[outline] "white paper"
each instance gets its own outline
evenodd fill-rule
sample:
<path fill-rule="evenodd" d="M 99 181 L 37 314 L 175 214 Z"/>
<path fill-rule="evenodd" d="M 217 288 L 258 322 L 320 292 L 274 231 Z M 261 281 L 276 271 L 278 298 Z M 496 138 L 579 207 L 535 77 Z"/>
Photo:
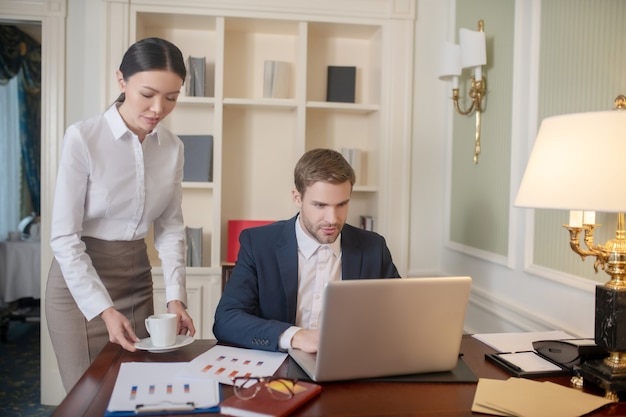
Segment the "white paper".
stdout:
<path fill-rule="evenodd" d="M 120 411 L 135 411 L 138 405 L 169 408 L 174 408 L 192 403 L 194 408 L 210 408 L 219 405 L 219 385 L 217 381 L 211 380 L 196 380 L 181 378 L 177 376 L 180 370 L 188 362 L 123 362 L 121 366 L 107 410 L 111 412 Z"/>
<path fill-rule="evenodd" d="M 529 352 L 509 353 L 505 353 L 498 355 L 500 357 L 511 363 L 519 368 L 523 371 L 528 372 L 560 371 L 563 369 L 533 352 Z"/>
<path fill-rule="evenodd" d="M 474 334 L 473 337 L 488 345 L 499 352 L 512 352 L 533 351 L 532 342 L 542 340 L 550 340 L 571 339 L 575 338 L 568 333 L 561 331 L 547 331 L 543 332 L 526 332 L 504 333 L 478 334 Z"/>
<path fill-rule="evenodd" d="M 259 350 L 239 348 L 217 345 L 197 357 L 183 367 L 179 372 L 179 376 L 186 378 L 203 379 L 212 379 L 224 384 L 233 385 L 231 378 L 238 376 L 270 376 L 274 374 L 287 357 L 287 353 L 263 351 Z"/>

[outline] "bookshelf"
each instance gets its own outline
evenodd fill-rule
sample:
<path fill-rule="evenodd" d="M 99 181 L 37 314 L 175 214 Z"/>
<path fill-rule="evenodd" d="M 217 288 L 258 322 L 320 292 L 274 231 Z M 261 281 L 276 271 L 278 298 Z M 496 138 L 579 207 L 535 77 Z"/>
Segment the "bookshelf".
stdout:
<path fill-rule="evenodd" d="M 184 182 L 183 211 L 187 226 L 203 228 L 203 261 L 201 267 L 188 267 L 188 286 L 202 305 L 196 309 L 202 313 L 201 337 L 212 337 L 213 312 L 221 293 L 221 266 L 226 260 L 228 219 L 286 219 L 297 213 L 291 199 L 293 166 L 304 151 L 318 147 L 361 149 L 361 174 L 354 189 L 348 222 L 358 226 L 363 215 L 374 217 L 375 230 L 385 236 L 400 270 L 406 265 L 408 218 L 408 178 L 409 168 L 413 32 L 415 9 L 413 2 L 405 0 L 378 0 L 365 5 L 360 0 L 322 1 L 317 2 L 278 0 L 264 4 L 251 0 L 223 1 L 180 1 L 173 7 L 163 0 L 107 0 L 107 65 L 110 70 L 105 81 L 109 102 L 119 94 L 112 75 L 128 45 L 144 37 L 159 36 L 174 42 L 182 51 L 184 57 L 206 57 L 207 97 L 180 96 L 177 107 L 164 122 L 175 133 L 181 135 L 213 135 L 213 182 Z M 354 103 L 326 102 L 327 66 L 356 66 Z M 264 98 L 264 65 L 267 60 L 288 62 L 287 95 L 283 98 Z M 162 285 L 157 254 L 151 251 L 157 293 Z"/>

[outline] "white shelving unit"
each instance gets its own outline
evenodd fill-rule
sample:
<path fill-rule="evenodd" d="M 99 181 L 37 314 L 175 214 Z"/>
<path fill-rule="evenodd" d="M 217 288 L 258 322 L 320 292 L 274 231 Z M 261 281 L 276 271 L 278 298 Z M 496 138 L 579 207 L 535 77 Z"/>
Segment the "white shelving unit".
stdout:
<path fill-rule="evenodd" d="M 376 231 L 386 237 L 398 268 L 402 271 L 408 263 L 408 207 L 413 29 L 416 5 L 411 0 L 380 0 L 366 3 L 358 0 L 337 0 L 333 1 L 277 0 L 265 3 L 252 0 L 232 0 L 178 1 L 174 7 L 164 0 L 107 0 L 108 22 L 107 63 L 110 70 L 105 81 L 109 102 L 119 95 L 112 75 L 128 45 L 142 38 L 155 36 L 169 39 L 182 50 L 184 56 L 206 57 L 209 90 L 214 93 L 208 97 L 180 97 L 176 109 L 164 122 L 176 135 L 213 135 L 213 183 L 184 183 L 183 209 L 186 225 L 203 228 L 203 267 L 188 268 L 188 287 L 193 296 L 191 312 L 202 316 L 200 338 L 212 337 L 213 314 L 221 292 L 221 265 L 226 260 L 228 219 L 276 220 L 289 218 L 296 213 L 291 198 L 293 166 L 304 151 L 318 147 L 362 149 L 362 170 L 354 189 L 348 222 L 357 226 L 361 215 L 374 216 Z M 340 103 L 326 101 L 327 66 L 356 66 L 355 103 Z M 263 98 L 264 60 L 287 61 L 290 65 L 287 98 L 275 99 Z M 163 291 L 157 255 L 153 255 L 156 292 Z"/>

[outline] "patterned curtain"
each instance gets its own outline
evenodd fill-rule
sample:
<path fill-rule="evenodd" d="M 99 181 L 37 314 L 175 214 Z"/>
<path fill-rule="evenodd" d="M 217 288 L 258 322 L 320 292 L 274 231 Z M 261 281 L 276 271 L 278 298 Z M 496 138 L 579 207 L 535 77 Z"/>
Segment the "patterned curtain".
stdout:
<path fill-rule="evenodd" d="M 26 181 L 30 192 L 32 210 L 38 214 L 40 213 L 40 187 L 41 121 L 41 46 L 29 36 L 14 26 L 0 26 L 0 84 L 6 85 L 11 78 L 18 77 L 18 91 L 20 123 L 20 139 L 22 159 Z"/>

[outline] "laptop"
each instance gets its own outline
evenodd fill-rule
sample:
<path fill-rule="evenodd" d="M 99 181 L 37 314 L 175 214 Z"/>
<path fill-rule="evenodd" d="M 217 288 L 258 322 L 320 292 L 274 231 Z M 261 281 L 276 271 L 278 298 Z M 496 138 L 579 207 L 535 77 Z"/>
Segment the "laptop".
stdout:
<path fill-rule="evenodd" d="M 373 279 L 334 281 L 326 284 L 318 352 L 313 354 L 290 348 L 289 354 L 313 381 L 320 382 L 450 371 L 454 369 L 457 364 L 472 279 L 467 276 L 454 277 L 403 278 L 397 279 Z"/>

